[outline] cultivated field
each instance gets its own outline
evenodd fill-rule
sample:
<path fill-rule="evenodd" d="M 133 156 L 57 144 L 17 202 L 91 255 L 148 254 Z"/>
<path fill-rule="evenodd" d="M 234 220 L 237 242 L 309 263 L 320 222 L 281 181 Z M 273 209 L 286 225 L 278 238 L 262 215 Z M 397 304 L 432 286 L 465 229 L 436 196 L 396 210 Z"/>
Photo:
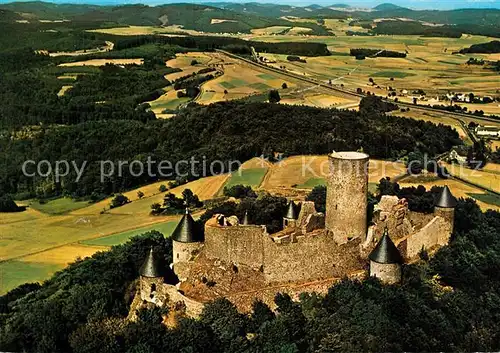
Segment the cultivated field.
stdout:
<path fill-rule="evenodd" d="M 188 102 L 190 98 L 186 97 L 178 98 L 177 95 L 177 91 L 174 90 L 173 87 L 165 87 L 166 93 L 161 96 L 157 99 L 153 101 L 149 101 L 151 109 L 155 114 L 157 118 L 168 118 L 174 115 L 170 114 L 164 114 L 163 111 L 167 110 L 175 110 L 183 104 Z"/>
<path fill-rule="evenodd" d="M 357 109 L 359 105 L 359 101 L 356 99 L 350 99 L 336 96 L 321 92 L 325 89 L 314 89 L 306 92 L 307 93 L 296 92 L 292 91 L 282 95 L 282 99 L 280 100 L 280 104 L 298 105 L 302 105 L 318 107 L 323 108 L 331 108 L 335 107 L 340 109 L 347 108 Z"/>
<path fill-rule="evenodd" d="M 157 34 L 167 36 L 182 36 L 187 34 L 190 35 L 200 35 L 204 33 L 193 30 L 184 29 L 177 25 L 172 25 L 170 26 L 164 26 L 160 27 L 156 26 L 128 26 L 109 28 L 104 28 L 98 29 L 88 30 L 88 32 L 94 32 L 110 34 L 117 35 L 122 35 L 126 36 L 131 35 L 146 35 Z"/>
<path fill-rule="evenodd" d="M 63 197 L 53 200 L 47 201 L 44 203 L 39 203 L 38 201 L 34 200 L 27 203 L 31 210 L 36 210 L 42 213 L 49 214 L 61 214 L 76 210 L 82 208 L 89 206 L 89 203 L 86 201 L 76 201 L 70 198 Z"/>
<path fill-rule="evenodd" d="M 324 180 L 329 174 L 328 158 L 325 154 L 318 156 L 295 156 L 287 158 L 278 163 L 272 165 L 261 187 L 267 190 L 271 190 L 294 187 L 310 189 L 317 185 L 324 184 Z M 404 163 L 390 162 L 378 160 L 370 160 L 369 171 L 369 183 L 378 183 L 380 179 L 387 176 L 393 178 L 405 173 Z"/>
<path fill-rule="evenodd" d="M 401 187 L 424 185 L 428 191 L 433 186 L 443 186 L 448 185 L 453 195 L 458 198 L 471 198 L 475 199 L 478 205 L 484 210 L 491 209 L 500 210 L 500 197 L 493 194 L 484 192 L 484 191 L 454 179 L 447 179 L 445 180 L 441 179 L 429 181 L 421 181 L 416 177 L 409 177 L 399 182 Z"/>
<path fill-rule="evenodd" d="M 191 52 L 183 54 L 177 54 L 175 58 L 167 61 L 166 65 L 170 67 L 180 69 L 181 71 L 172 73 L 165 75 L 165 78 L 171 82 L 191 74 L 196 73 L 205 68 L 207 68 L 209 63 L 218 63 L 218 60 L 213 58 L 210 54 L 198 52 Z M 181 105 L 190 101 L 188 97 L 177 98 L 178 91 L 174 90 L 172 85 L 164 88 L 165 93 L 157 99 L 149 102 L 151 109 L 155 114 L 157 118 L 169 118 L 174 115 L 171 113 L 162 113 L 166 110 L 177 110 Z M 197 64 L 195 66 L 190 64 L 196 59 Z"/>
<path fill-rule="evenodd" d="M 0 295 L 22 283 L 42 280 L 50 277 L 54 272 L 63 268 L 69 263 L 80 257 L 88 256 L 99 250 L 105 250 L 109 246 L 124 242 L 132 236 L 152 230 L 159 230 L 168 236 L 176 224 L 180 216 L 153 216 L 149 215 L 151 203 L 162 202 L 165 194 L 158 191 L 159 186 L 168 182 L 157 182 L 125 193 L 133 202 L 109 211 L 110 198 L 98 203 L 90 205 L 65 199 L 55 200 L 43 205 L 31 203 L 44 212 L 31 207 L 24 212 L 16 213 L 0 213 L 0 275 Z M 179 196 L 188 187 L 202 199 L 214 198 L 228 178 L 228 174 L 201 179 L 169 190 Z M 146 195 L 142 199 L 138 199 L 137 194 L 138 189 Z M 101 214 L 102 209 L 107 209 L 107 213 Z M 67 212 L 63 214 L 56 213 Z"/>
<path fill-rule="evenodd" d="M 498 88 L 498 75 L 493 71 L 486 70 L 480 65 L 464 65 L 470 56 L 494 60 L 491 55 L 476 54 L 472 55 L 457 55 L 451 53 L 468 46 L 493 40 L 493 38 L 466 35 L 460 39 L 442 38 L 430 38 L 415 36 L 379 36 L 373 37 L 347 36 L 342 31 L 335 37 L 314 37 L 314 41 L 326 43 L 333 55 L 325 57 L 306 58 L 307 63 L 289 62 L 284 55 L 262 54 L 268 59 L 277 63 L 269 64 L 278 67 L 285 65 L 287 70 L 303 75 L 339 85 L 343 83 L 346 88 L 354 90 L 359 87 L 381 95 L 386 95 L 388 86 L 398 89 L 410 91 L 420 89 L 426 91 L 429 99 L 438 93 L 443 94 L 449 92 L 472 92 L 478 95 L 495 95 Z M 357 60 L 349 55 L 350 48 L 368 48 L 394 50 L 401 52 L 408 52 L 407 58 L 368 58 L 364 60 Z M 251 38 L 256 40 L 270 42 L 295 41 L 312 41 L 311 37 L 302 37 L 282 35 L 261 36 Z M 472 104 L 469 109 L 481 109 L 488 113 L 499 113 L 498 104 L 481 104 L 479 108 Z M 373 87 L 368 81 L 371 76 L 377 83 Z"/>
<path fill-rule="evenodd" d="M 483 170 L 475 170 L 471 169 L 455 164 L 443 164 L 453 176 L 456 176 L 475 184 L 492 190 L 500 193 L 500 165 L 492 164 L 491 163 L 486 167 L 490 167 Z"/>
<path fill-rule="evenodd" d="M 62 86 L 60 90 L 57 94 L 59 96 L 63 96 L 66 92 L 68 90 L 74 86 L 69 85 L 65 85 L 63 86 Z"/>
<path fill-rule="evenodd" d="M 461 138 L 465 144 L 472 145 L 472 142 L 469 136 L 459 122 L 455 119 L 451 118 L 447 115 L 443 114 L 438 111 L 434 112 L 423 112 L 415 110 L 405 111 L 406 112 L 394 111 L 388 114 L 397 116 L 406 117 L 418 120 L 422 120 L 431 122 L 435 124 L 442 124 L 450 126 L 456 130 Z"/>
<path fill-rule="evenodd" d="M 169 67 L 181 69 L 182 71 L 169 74 L 164 77 L 169 81 L 173 81 L 179 78 L 199 71 L 204 68 L 208 67 L 207 64 L 218 62 L 211 55 L 207 53 L 197 52 L 191 52 L 183 54 L 176 54 L 175 58 L 167 61 L 166 64 Z M 195 60 L 199 63 L 195 65 L 190 65 L 193 60 Z"/>
<path fill-rule="evenodd" d="M 265 71 L 240 61 L 237 61 L 223 54 L 218 53 L 212 55 L 214 59 L 223 62 L 223 75 L 207 82 L 202 87 L 202 93 L 197 102 L 203 104 L 208 104 L 219 101 L 229 100 L 242 98 L 251 95 L 266 93 L 272 89 L 277 89 L 281 90 L 284 82 L 289 89 L 301 87 L 306 87 L 301 82 L 287 77 Z"/>

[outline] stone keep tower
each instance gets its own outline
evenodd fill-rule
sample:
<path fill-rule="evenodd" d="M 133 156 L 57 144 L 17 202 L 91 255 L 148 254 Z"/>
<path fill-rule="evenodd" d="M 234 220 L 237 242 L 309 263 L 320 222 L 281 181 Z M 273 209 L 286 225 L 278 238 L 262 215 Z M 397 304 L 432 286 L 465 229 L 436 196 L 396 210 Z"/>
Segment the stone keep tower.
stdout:
<path fill-rule="evenodd" d="M 198 252 L 203 244 L 203 237 L 202 232 L 198 228 L 188 209 L 186 209 L 186 212 L 180 221 L 172 234 L 173 244 L 173 261 L 174 265 L 179 262 L 186 262 L 191 260 L 194 255 Z"/>
<path fill-rule="evenodd" d="M 454 217 L 455 208 L 457 205 L 457 201 L 447 186 L 445 186 L 438 197 L 434 210 L 434 215 L 442 217 L 445 221 L 445 228 L 440 236 L 439 234 L 438 243 L 440 245 L 444 245 L 448 243 L 450 235 L 453 233 Z"/>
<path fill-rule="evenodd" d="M 365 237 L 367 232 L 367 203 L 368 171 L 369 155 L 357 152 L 335 152 L 328 156 L 329 164 L 329 172 L 327 184 L 326 216 L 325 223 L 326 229 L 332 234 L 337 244 L 342 244 L 352 239 Z"/>
<path fill-rule="evenodd" d="M 403 262 L 402 256 L 397 248 L 390 238 L 386 227 L 383 234 L 375 249 L 369 254 L 370 264 L 370 275 L 378 278 L 385 283 L 391 284 L 400 282 L 401 278 L 401 265 Z"/>
<path fill-rule="evenodd" d="M 160 262 L 153 250 L 152 246 L 144 262 L 139 271 L 140 273 L 140 293 L 142 301 L 150 302 L 161 305 L 164 298 L 160 298 L 160 289 L 164 282 L 164 278 L 162 274 L 162 270 Z"/>

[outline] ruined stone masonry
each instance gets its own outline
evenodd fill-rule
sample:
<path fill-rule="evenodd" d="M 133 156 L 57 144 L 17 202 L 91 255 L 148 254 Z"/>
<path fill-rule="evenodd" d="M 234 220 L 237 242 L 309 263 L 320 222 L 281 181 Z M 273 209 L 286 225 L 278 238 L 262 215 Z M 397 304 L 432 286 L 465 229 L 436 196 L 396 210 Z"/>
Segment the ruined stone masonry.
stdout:
<path fill-rule="evenodd" d="M 249 224 L 247 214 L 241 224 L 235 216 L 216 215 L 205 223 L 204 239 L 187 210 L 172 236 L 174 260 L 172 266 L 165 270 L 178 278 L 178 283 L 167 283 L 157 267 L 152 251 L 148 256 L 141 271 L 139 289 L 131 307 L 130 318 L 135 319 L 135 310 L 145 305 L 168 306 L 170 310 L 165 324 L 175 324 L 175 318 L 183 315 L 196 316 L 202 311 L 203 303 L 221 297 L 226 297 L 243 311 L 249 310 L 253 301 L 258 297 L 272 307 L 274 295 L 279 292 L 286 292 L 295 297 L 300 293 L 309 291 L 326 292 L 331 285 L 344 276 L 359 277 L 368 273 L 389 284 L 398 283 L 403 275 L 401 265 L 416 258 L 422 249 L 431 249 L 447 244 L 453 229 L 455 201 L 448 188 L 444 188 L 436 203 L 434 213 L 424 214 L 409 211 L 407 201 L 393 196 L 383 196 L 376 207 L 371 224 L 367 225 L 368 154 L 356 152 L 340 152 L 329 155 L 330 173 L 327 182 L 327 198 L 325 214 L 317 212 L 312 202 L 290 202 L 283 220 L 283 231 L 270 235 L 263 225 Z"/>

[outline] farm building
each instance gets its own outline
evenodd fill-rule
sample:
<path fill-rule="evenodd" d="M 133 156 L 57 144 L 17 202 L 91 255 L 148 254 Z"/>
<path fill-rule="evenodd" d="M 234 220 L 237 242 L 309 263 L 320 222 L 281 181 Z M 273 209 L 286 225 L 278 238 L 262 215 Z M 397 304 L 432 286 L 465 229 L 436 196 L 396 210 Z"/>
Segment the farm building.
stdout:
<path fill-rule="evenodd" d="M 500 128 L 496 126 L 477 126 L 475 130 L 476 135 L 480 137 L 500 138 Z"/>

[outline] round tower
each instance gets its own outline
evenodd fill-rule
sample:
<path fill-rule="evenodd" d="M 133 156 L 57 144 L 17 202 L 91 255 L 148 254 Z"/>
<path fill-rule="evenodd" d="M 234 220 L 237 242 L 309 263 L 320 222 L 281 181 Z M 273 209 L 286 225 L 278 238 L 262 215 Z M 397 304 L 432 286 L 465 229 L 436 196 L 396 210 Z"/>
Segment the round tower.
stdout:
<path fill-rule="evenodd" d="M 445 221 L 445 228 L 442 235 L 440 233 L 438 241 L 439 245 L 443 245 L 447 244 L 450 236 L 453 232 L 454 218 L 455 207 L 457 206 L 457 202 L 456 198 L 452 195 L 450 189 L 446 185 L 442 190 L 437 199 L 434 210 L 434 215 L 442 217 Z"/>
<path fill-rule="evenodd" d="M 390 238 L 386 227 L 383 234 L 375 249 L 369 254 L 370 264 L 370 275 L 378 278 L 383 282 L 389 284 L 397 283 L 401 281 L 401 265 L 403 262 L 402 256 L 397 248 Z"/>
<path fill-rule="evenodd" d="M 140 289 L 141 299 L 145 301 L 156 303 L 158 298 L 157 299 L 157 294 L 164 281 L 163 273 L 160 259 L 156 255 L 153 250 L 153 247 L 151 247 L 145 260 L 139 271 L 140 275 Z"/>
<path fill-rule="evenodd" d="M 203 235 L 201 231 L 197 226 L 188 209 L 186 209 L 186 212 L 180 221 L 172 234 L 173 246 L 173 263 L 184 262 L 190 261 L 194 255 L 198 252 L 203 244 Z"/>
<path fill-rule="evenodd" d="M 365 239 L 367 228 L 367 207 L 368 169 L 369 157 L 367 154 L 358 152 L 335 152 L 328 156 L 329 164 L 329 173 L 327 183 L 327 191 L 325 225 L 326 229 L 331 233 L 338 244 L 342 244 L 352 239 L 359 238 Z"/>

